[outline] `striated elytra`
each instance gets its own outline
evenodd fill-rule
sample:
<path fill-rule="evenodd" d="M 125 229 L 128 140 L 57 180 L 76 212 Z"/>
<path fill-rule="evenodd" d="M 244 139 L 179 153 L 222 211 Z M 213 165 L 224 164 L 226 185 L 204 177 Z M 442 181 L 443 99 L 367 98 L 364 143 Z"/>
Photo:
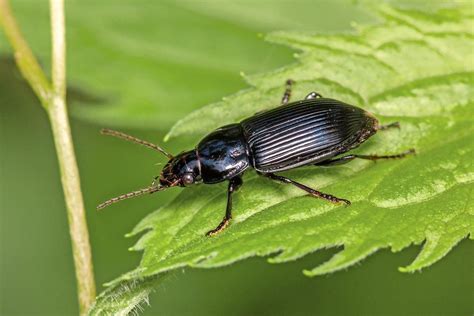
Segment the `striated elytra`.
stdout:
<path fill-rule="evenodd" d="M 357 147 L 378 131 L 399 126 L 398 122 L 380 126 L 377 119 L 370 113 L 360 108 L 333 99 L 325 98 L 315 92 L 308 94 L 304 100 L 289 103 L 293 81 L 288 79 L 280 107 L 259 113 L 238 123 L 221 127 L 209 134 L 193 149 L 174 156 L 168 153 L 159 146 L 123 133 L 107 129 L 103 129 L 101 133 L 129 140 L 156 150 L 167 156 L 169 160 L 158 177 L 156 177 L 151 186 L 113 198 L 99 205 L 98 210 L 119 201 L 147 193 L 152 193 L 176 186 L 184 187 L 202 183 L 211 184 L 228 181 L 226 215 L 216 228 L 207 232 L 208 236 L 216 235 L 227 227 L 232 217 L 232 195 L 242 184 L 242 174 L 249 168 L 255 169 L 258 174 L 283 183 L 291 184 L 305 191 L 311 195 L 335 203 L 350 205 L 350 201 L 321 192 L 275 173 L 307 165 L 324 166 L 344 164 L 356 158 L 372 160 L 401 158 L 416 151 L 410 149 L 397 155 L 341 155 Z"/>

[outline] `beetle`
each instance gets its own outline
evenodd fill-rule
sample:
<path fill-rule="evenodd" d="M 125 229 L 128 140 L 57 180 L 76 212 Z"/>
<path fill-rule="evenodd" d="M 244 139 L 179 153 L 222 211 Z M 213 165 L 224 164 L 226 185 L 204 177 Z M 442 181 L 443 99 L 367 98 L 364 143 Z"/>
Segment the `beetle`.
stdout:
<path fill-rule="evenodd" d="M 206 236 L 213 236 L 224 230 L 229 224 L 232 217 L 232 195 L 242 184 L 242 174 L 251 167 L 260 175 L 279 182 L 293 185 L 315 197 L 323 199 L 333 203 L 351 205 L 350 201 L 314 189 L 276 173 L 307 165 L 328 166 L 344 164 L 356 158 L 371 160 L 402 158 L 415 152 L 414 148 L 396 155 L 363 155 L 355 154 L 341 155 L 359 146 L 378 131 L 401 126 L 396 122 L 381 126 L 374 115 L 358 107 L 334 99 L 326 98 L 315 92 L 309 93 L 304 100 L 289 103 L 294 80 L 287 80 L 285 90 L 279 107 L 258 113 L 238 123 L 221 127 L 204 137 L 194 149 L 173 156 L 157 145 L 114 130 L 103 129 L 102 133 L 134 142 L 151 148 L 167 156 L 169 160 L 162 170 L 149 187 L 118 196 L 102 203 L 96 208 L 101 209 L 119 201 L 144 194 L 157 192 L 174 186 L 185 187 L 201 183 L 210 184 L 228 181 L 226 213 L 224 217 L 217 227 L 207 232 Z"/>

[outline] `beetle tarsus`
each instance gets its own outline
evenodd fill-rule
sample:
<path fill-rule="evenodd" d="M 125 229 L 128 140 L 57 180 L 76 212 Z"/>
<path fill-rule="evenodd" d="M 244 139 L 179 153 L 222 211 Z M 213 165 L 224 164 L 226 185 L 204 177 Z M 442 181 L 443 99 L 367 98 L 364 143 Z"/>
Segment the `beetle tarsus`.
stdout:
<path fill-rule="evenodd" d="M 351 204 L 351 202 L 349 200 L 341 198 L 339 198 L 329 194 L 323 193 L 319 191 L 309 188 L 311 190 L 306 192 L 315 197 L 327 200 L 328 201 L 335 204 L 344 204 L 344 206 L 350 206 Z"/>
<path fill-rule="evenodd" d="M 285 105 L 288 104 L 291 96 L 292 90 L 292 86 L 295 82 L 294 80 L 290 79 L 289 78 L 286 82 L 286 84 L 285 91 L 281 100 L 281 105 Z"/>
<path fill-rule="evenodd" d="M 339 198 L 332 196 L 330 196 L 334 199 L 334 203 L 337 204 L 343 204 L 345 206 L 350 206 L 352 204 L 351 201 L 347 200 L 348 199 Z"/>
<path fill-rule="evenodd" d="M 231 217 L 229 218 L 228 219 L 226 215 L 216 228 L 207 232 L 206 235 L 207 236 L 211 237 L 216 235 L 223 231 L 230 223 Z"/>

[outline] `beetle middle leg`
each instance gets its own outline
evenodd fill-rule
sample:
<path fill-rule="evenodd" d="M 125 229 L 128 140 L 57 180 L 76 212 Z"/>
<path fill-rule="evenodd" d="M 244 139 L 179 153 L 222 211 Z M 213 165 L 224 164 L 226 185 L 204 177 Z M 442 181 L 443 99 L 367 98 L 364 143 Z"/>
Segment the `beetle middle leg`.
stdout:
<path fill-rule="evenodd" d="M 315 197 L 323 199 L 333 203 L 343 203 L 350 206 L 351 202 L 349 200 L 341 198 L 335 197 L 335 196 L 318 191 L 300 183 L 283 176 L 278 175 L 271 173 L 267 173 L 265 174 L 261 174 L 263 175 L 270 178 L 270 179 L 278 181 L 284 183 L 293 185 Z"/>
<path fill-rule="evenodd" d="M 222 231 L 229 225 L 230 221 L 232 218 L 232 194 L 241 186 L 243 182 L 241 178 L 242 177 L 236 177 L 232 179 L 229 182 L 227 193 L 227 203 L 225 216 L 216 228 L 206 233 L 206 236 L 212 236 L 216 235 Z"/>
<path fill-rule="evenodd" d="M 328 166 L 339 165 L 347 163 L 351 161 L 356 158 L 375 161 L 377 160 L 384 159 L 398 159 L 403 158 L 408 155 L 411 154 L 415 154 L 415 149 L 410 149 L 406 151 L 399 154 L 389 155 L 361 155 L 353 154 L 344 156 L 337 158 L 324 161 L 314 164 L 317 166 Z"/>
<path fill-rule="evenodd" d="M 292 85 L 295 83 L 294 80 L 290 79 L 289 78 L 286 82 L 285 91 L 281 100 L 281 105 L 285 105 L 288 104 L 289 101 L 291 96 L 292 90 Z"/>

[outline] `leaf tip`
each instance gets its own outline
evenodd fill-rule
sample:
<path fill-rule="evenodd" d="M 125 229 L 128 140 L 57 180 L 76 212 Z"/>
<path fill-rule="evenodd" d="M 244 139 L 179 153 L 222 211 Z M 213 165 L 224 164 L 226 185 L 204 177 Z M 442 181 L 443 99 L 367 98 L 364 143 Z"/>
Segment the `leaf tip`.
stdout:
<path fill-rule="evenodd" d="M 314 277 L 320 274 L 316 273 L 315 273 L 311 270 L 304 269 L 302 272 L 303 272 L 303 276 L 304 275 L 307 277 Z"/>
<path fill-rule="evenodd" d="M 163 141 L 164 142 L 168 142 L 173 135 L 173 129 L 172 129 L 164 136 Z"/>
<path fill-rule="evenodd" d="M 416 271 L 411 268 L 409 267 L 411 266 L 408 266 L 404 267 L 398 267 L 398 271 L 404 273 L 415 272 L 413 271 Z"/>

